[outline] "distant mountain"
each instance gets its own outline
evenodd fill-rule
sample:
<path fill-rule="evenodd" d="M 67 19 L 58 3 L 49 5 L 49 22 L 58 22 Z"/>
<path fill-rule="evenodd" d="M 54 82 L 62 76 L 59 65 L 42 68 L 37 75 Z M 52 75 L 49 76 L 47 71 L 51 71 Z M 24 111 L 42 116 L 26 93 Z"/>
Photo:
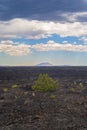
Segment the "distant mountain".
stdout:
<path fill-rule="evenodd" d="M 53 65 L 47 62 L 43 62 L 45 63 L 41 63 L 36 66 L 53 66 Z"/>

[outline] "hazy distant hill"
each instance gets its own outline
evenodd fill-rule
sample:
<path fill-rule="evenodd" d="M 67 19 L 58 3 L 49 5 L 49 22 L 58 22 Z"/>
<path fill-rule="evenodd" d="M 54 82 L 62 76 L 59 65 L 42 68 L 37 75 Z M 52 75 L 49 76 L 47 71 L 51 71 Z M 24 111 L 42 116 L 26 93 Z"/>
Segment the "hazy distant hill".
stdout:
<path fill-rule="evenodd" d="M 36 66 L 53 66 L 53 65 L 47 62 L 43 62 L 45 63 L 41 63 Z"/>

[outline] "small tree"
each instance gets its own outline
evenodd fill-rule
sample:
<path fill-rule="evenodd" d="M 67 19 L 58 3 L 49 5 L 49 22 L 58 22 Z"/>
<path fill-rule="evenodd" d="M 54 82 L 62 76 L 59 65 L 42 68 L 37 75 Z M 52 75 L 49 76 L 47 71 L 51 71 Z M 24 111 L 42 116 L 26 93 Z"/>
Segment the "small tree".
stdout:
<path fill-rule="evenodd" d="M 38 78 L 35 82 L 35 83 L 32 87 L 33 90 L 36 90 L 40 92 L 53 91 L 58 89 L 58 81 L 57 80 L 53 80 L 53 78 L 52 78 L 47 74 L 40 74 Z"/>

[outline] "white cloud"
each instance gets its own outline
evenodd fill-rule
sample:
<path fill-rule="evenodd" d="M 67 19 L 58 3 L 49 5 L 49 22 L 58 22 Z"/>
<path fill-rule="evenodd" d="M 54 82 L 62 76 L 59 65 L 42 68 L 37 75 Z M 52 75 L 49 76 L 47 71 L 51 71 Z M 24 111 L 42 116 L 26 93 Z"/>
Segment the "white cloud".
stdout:
<path fill-rule="evenodd" d="M 23 19 L 15 19 L 5 22 L 4 21 L 0 22 L 0 36 L 2 39 L 9 38 L 7 39 L 14 38 L 19 38 L 24 37 L 32 39 L 37 39 L 47 37 L 53 34 L 57 34 L 63 37 L 68 36 L 78 36 L 76 37 L 83 36 L 87 36 L 87 22 L 83 23 L 79 22 L 72 22 L 74 23 L 67 22 L 63 23 L 59 22 L 47 21 L 29 20 Z"/>
<path fill-rule="evenodd" d="M 15 34 L 13 35 L 14 34 L 7 35 L 9 34 L 0 34 L 0 36 L 2 39 L 6 39 L 17 38 L 22 38 L 20 37 Z"/>
<path fill-rule="evenodd" d="M 78 20 L 79 17 L 83 17 L 87 18 L 87 12 L 78 12 L 76 13 L 64 13 L 60 15 L 64 17 L 68 20 L 68 21 L 73 22 L 79 21 Z"/>
<path fill-rule="evenodd" d="M 87 52 L 87 45 L 79 45 L 67 43 L 68 44 L 63 44 L 57 43 L 53 41 L 48 41 L 47 44 L 42 44 L 44 43 L 34 45 L 31 47 L 38 51 L 62 51 L 60 50 L 66 51 L 70 51 L 83 52 Z"/>
<path fill-rule="evenodd" d="M 79 52 L 87 52 L 87 45 L 83 44 L 85 45 L 80 45 L 79 43 L 79 46 L 76 42 L 72 43 L 73 44 L 66 42 L 68 43 L 57 43 L 53 41 L 49 41 L 46 43 L 39 43 L 38 45 L 38 43 L 34 45 L 29 45 L 21 43 L 15 43 L 11 41 L 1 41 L 0 46 L 0 52 L 3 52 L 12 56 L 21 56 L 26 55 L 30 53 L 32 53 L 30 52 L 34 50 L 39 51 L 45 51 L 43 52 L 48 51 L 64 51 Z"/>
<path fill-rule="evenodd" d="M 9 45 L 13 44 L 13 41 L 8 40 L 6 41 L 1 41 L 0 45 L 1 44 Z"/>
<path fill-rule="evenodd" d="M 24 43 L 18 44 L 13 43 L 15 42 L 9 41 L 1 41 L 0 46 L 0 52 L 3 52 L 10 55 L 15 56 L 21 56 L 25 55 L 32 52 L 30 50 L 30 45 L 22 44 Z"/>
<path fill-rule="evenodd" d="M 63 43 L 68 43 L 68 41 L 63 41 Z"/>
<path fill-rule="evenodd" d="M 83 37 L 79 40 L 83 40 L 84 44 L 87 44 L 87 37 Z"/>

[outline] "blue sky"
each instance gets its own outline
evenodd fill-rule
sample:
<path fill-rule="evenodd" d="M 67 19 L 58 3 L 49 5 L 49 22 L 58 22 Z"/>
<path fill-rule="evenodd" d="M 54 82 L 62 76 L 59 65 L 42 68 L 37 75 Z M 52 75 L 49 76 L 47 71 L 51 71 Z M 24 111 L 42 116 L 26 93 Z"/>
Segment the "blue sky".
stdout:
<path fill-rule="evenodd" d="M 87 55 L 87 0 L 79 0 L 79 2 L 75 0 L 44 0 L 0 0 L 0 65 L 3 66 L 7 65 L 12 66 L 32 66 L 38 64 L 42 62 L 49 62 L 54 65 L 82 65 L 86 66 L 87 64 L 87 59 L 86 61 Z"/>

